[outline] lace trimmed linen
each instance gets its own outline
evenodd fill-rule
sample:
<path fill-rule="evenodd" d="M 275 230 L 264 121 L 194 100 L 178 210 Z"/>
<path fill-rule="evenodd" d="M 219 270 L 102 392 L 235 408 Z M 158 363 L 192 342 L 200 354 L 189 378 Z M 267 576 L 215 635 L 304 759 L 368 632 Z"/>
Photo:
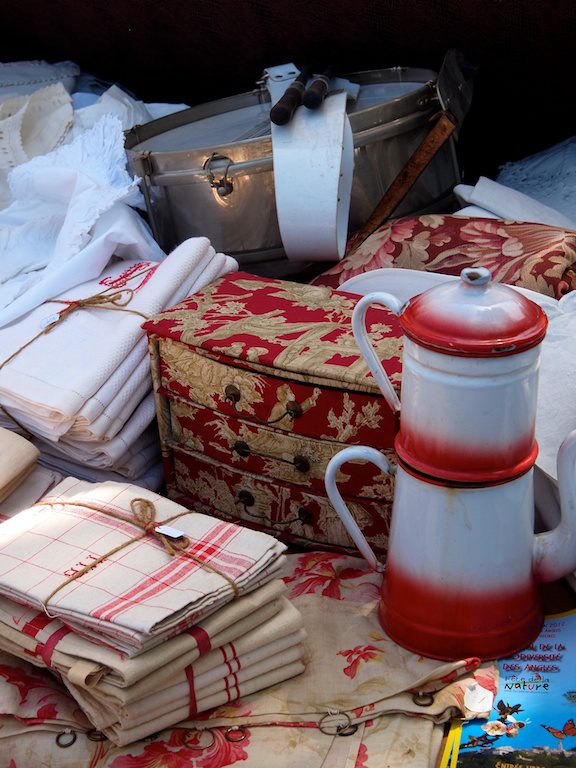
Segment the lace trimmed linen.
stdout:
<path fill-rule="evenodd" d="M 10 203 L 10 194 L 7 179 L 9 173 L 12 169 L 36 156 L 45 154 L 61 144 L 73 123 L 73 112 L 71 98 L 61 82 L 41 89 L 30 95 L 17 95 L 0 102 L 0 208 Z"/>
<path fill-rule="evenodd" d="M 73 91 L 80 73 L 80 69 L 78 65 L 70 61 L 65 61 L 52 64 L 42 60 L 34 60 L 30 61 L 0 62 L 0 101 L 10 96 L 31 94 L 39 89 L 61 82 L 68 92 Z"/>
<path fill-rule="evenodd" d="M 518 161 L 506 163 L 501 169 L 497 179 L 499 183 L 531 197 L 543 204 L 556 210 L 576 222 L 576 135 L 554 146 Z"/>

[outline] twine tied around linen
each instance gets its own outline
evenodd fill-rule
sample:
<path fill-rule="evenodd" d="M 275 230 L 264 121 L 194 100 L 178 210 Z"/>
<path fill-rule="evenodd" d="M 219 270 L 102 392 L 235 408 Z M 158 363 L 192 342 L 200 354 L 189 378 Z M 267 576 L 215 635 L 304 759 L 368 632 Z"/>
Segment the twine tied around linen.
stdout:
<path fill-rule="evenodd" d="M 48 603 L 62 589 L 91 570 L 104 561 L 136 542 L 147 536 L 151 536 L 162 544 L 166 552 L 172 557 L 177 555 L 189 558 L 201 567 L 216 574 L 225 580 L 230 585 L 235 597 L 240 597 L 240 591 L 232 578 L 220 569 L 187 550 L 191 543 L 189 538 L 183 535 L 177 539 L 173 539 L 156 529 L 160 525 L 165 525 L 185 515 L 195 514 L 194 510 L 185 510 L 170 517 L 160 522 L 156 521 L 156 508 L 153 502 L 145 498 L 135 497 L 130 501 L 130 508 L 133 515 L 132 520 L 114 512 L 108 508 L 91 503 L 75 501 L 41 501 L 31 506 L 64 506 L 68 505 L 90 509 L 109 516 L 121 521 L 131 523 L 141 528 L 142 532 L 124 542 L 98 558 L 69 577 L 52 591 L 42 603 L 43 609 L 47 616 L 54 618 L 48 611 Z"/>
<path fill-rule="evenodd" d="M 49 323 L 30 339 L 18 348 L 0 363 L 0 370 L 41 336 L 51 331 L 72 313 L 78 309 L 85 308 L 119 311 L 140 316 L 145 320 L 149 319 L 147 315 L 137 310 L 126 308 L 135 295 L 135 290 L 127 287 L 121 288 L 112 286 L 100 292 L 84 298 L 75 300 L 57 299 L 49 299 L 44 303 L 60 303 L 65 305 L 57 314 L 54 320 Z M 25 427 L 0 404 L 0 410 L 29 436 L 29 430 Z M 149 272 L 154 267 L 149 267 L 130 276 L 130 280 Z"/>

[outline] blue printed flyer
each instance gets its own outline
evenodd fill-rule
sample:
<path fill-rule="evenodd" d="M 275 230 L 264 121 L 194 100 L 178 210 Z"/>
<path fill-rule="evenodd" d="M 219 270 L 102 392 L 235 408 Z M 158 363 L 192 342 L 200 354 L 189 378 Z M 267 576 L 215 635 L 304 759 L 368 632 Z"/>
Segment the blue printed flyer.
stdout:
<path fill-rule="evenodd" d="M 518 768 L 528 766 L 539 768 L 576 766 L 576 611 L 547 617 L 539 637 L 526 649 L 508 658 L 499 661 L 500 682 L 489 719 L 468 721 L 463 724 L 453 724 L 440 765 L 452 768 Z"/>

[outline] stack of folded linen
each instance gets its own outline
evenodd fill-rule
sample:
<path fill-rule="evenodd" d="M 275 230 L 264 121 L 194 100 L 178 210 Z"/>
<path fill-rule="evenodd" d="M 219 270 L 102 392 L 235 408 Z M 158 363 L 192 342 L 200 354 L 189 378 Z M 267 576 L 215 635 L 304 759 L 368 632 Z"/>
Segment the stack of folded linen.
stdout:
<path fill-rule="evenodd" d="M 39 450 L 29 441 L 15 432 L 0 428 L 0 523 L 16 513 L 34 503 L 50 488 L 62 480 L 62 476 L 58 473 L 38 465 Z"/>
<path fill-rule="evenodd" d="M 120 745 L 156 732 L 160 722 L 172 725 L 187 717 L 298 675 L 304 670 L 302 617 L 284 595 L 285 587 L 277 576 L 283 564 L 285 546 L 270 536 L 188 510 L 152 492 L 127 484 L 112 483 L 92 484 L 68 477 L 35 505 L 19 513 L 0 526 L 0 649 L 56 671 L 94 726 Z"/>
<path fill-rule="evenodd" d="M 159 444 L 154 423 L 155 413 L 146 339 L 141 327 L 143 320 L 196 292 L 219 276 L 238 268 L 231 257 L 216 253 L 206 238 L 192 238 L 181 244 L 161 262 L 134 260 L 113 260 L 99 277 L 69 289 L 29 312 L 18 320 L 0 329 L 0 399 L 2 426 L 28 430 L 41 452 L 40 463 L 91 480 L 128 478 L 143 486 L 139 479 L 159 465 Z"/>
<path fill-rule="evenodd" d="M 0 427 L 0 503 L 9 497 L 35 468 L 39 454 L 38 449 L 31 443 L 19 435 Z"/>

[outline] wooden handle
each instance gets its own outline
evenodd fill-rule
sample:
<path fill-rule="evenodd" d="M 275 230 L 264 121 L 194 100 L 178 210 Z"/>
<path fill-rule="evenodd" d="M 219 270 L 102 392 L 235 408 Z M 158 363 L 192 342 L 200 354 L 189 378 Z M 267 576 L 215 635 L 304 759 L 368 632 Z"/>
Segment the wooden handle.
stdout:
<path fill-rule="evenodd" d="M 329 90 L 330 84 L 330 80 L 332 77 L 332 68 L 329 68 L 315 79 L 306 90 L 303 95 L 302 100 L 303 105 L 309 109 L 316 109 L 320 107 Z"/>
<path fill-rule="evenodd" d="M 303 68 L 298 76 L 288 87 L 284 93 L 271 109 L 270 114 L 271 121 L 276 125 L 284 125 L 288 123 L 292 117 L 295 111 L 301 104 L 306 85 L 309 75 L 309 69 Z"/>
<path fill-rule="evenodd" d="M 432 129 L 428 133 L 390 185 L 366 223 L 362 227 L 348 242 L 346 256 L 350 255 L 382 224 L 388 219 L 410 190 L 418 178 L 455 130 L 456 124 L 448 112 L 444 111 L 440 115 Z"/>

